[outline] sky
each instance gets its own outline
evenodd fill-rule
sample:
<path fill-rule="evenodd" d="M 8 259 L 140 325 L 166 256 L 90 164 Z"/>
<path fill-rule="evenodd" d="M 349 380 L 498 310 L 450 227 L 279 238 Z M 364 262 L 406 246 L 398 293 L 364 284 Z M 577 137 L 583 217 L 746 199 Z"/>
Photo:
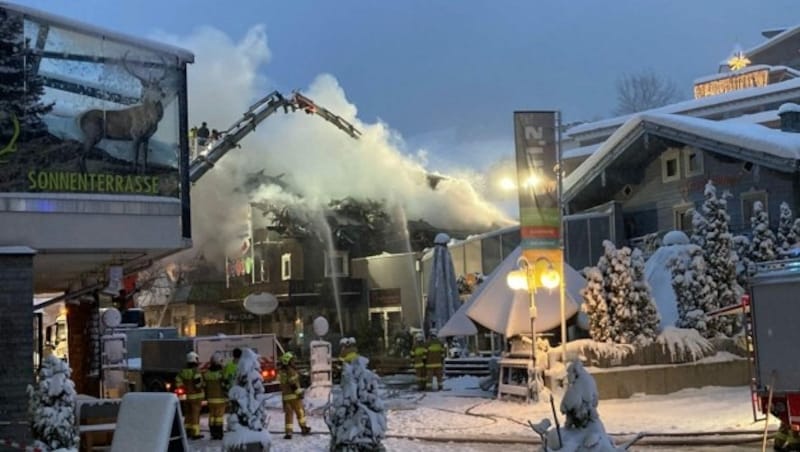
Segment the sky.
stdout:
<path fill-rule="evenodd" d="M 607 118 L 614 107 L 614 82 L 620 75 L 649 69 L 675 82 L 689 99 L 693 80 L 716 72 L 718 66 L 738 45 L 746 49 L 763 41 L 760 30 L 794 25 L 785 19 L 800 21 L 800 2 L 785 0 L 758 2 L 738 0 L 562 1 L 450 1 L 428 0 L 334 2 L 302 0 L 288 2 L 243 0 L 226 3 L 203 0 L 138 1 L 66 0 L 20 0 L 21 4 L 123 33 L 170 43 L 194 51 L 197 60 L 189 69 L 189 123 L 207 122 L 224 130 L 257 99 L 276 89 L 287 94 L 298 88 L 320 104 L 354 124 L 365 134 L 357 143 L 325 122 L 298 116 L 273 116 L 243 142 L 244 150 L 231 153 L 192 189 L 195 243 L 218 242 L 215 255 L 239 246 L 240 226 L 227 220 L 246 217 L 247 200 L 236 194 L 249 171 L 265 168 L 270 175 L 285 173 L 295 192 L 274 193 L 274 188 L 257 194 L 256 198 L 323 205 L 330 200 L 350 195 L 382 199 L 410 219 L 424 219 L 441 228 L 483 228 L 507 225 L 518 216 L 515 194 L 499 190 L 491 175 L 505 175 L 514 152 L 512 115 L 515 110 L 560 109 L 566 122 Z M 455 176 L 431 195 L 420 175 L 421 169 Z"/>

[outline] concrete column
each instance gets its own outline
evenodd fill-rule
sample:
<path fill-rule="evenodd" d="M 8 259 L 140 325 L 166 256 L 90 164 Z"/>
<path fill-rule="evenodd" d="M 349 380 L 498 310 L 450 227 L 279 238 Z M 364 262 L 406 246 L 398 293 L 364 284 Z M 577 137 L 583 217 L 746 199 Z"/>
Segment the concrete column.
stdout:
<path fill-rule="evenodd" d="M 27 247 L 0 247 L 0 355 L 4 363 L 0 367 L 0 438 L 26 443 L 31 442 L 31 436 L 27 410 L 28 406 L 27 386 L 34 383 L 33 354 L 33 322 L 32 307 L 34 294 L 33 283 L 33 259 L 35 251 Z"/>

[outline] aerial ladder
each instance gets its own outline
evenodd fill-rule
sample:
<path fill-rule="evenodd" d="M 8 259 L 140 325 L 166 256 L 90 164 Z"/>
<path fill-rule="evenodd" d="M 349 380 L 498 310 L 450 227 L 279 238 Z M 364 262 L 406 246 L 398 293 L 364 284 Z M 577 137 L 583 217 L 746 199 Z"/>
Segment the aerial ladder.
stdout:
<path fill-rule="evenodd" d="M 286 114 L 302 110 L 307 114 L 320 116 L 353 138 L 358 139 L 361 134 L 354 126 L 341 117 L 318 105 L 310 99 L 296 91 L 288 98 L 277 91 L 273 92 L 254 103 L 230 128 L 222 132 L 221 138 L 209 144 L 193 156 L 189 166 L 189 180 L 194 183 L 215 166 L 218 161 L 231 150 L 240 147 L 239 142 L 251 132 L 255 130 L 256 126 L 274 113 L 282 109 Z"/>

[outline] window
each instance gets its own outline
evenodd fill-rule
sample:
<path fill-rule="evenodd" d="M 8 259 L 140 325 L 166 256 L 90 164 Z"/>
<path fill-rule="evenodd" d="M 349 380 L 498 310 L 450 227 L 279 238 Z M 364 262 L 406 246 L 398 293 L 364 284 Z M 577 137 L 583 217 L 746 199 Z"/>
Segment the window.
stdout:
<path fill-rule="evenodd" d="M 287 280 L 291 279 L 291 253 L 286 253 L 281 256 L 281 280 Z"/>
<path fill-rule="evenodd" d="M 662 171 L 662 182 L 668 182 L 675 181 L 680 179 L 680 153 L 678 149 L 669 149 L 663 153 L 661 157 Z"/>
<path fill-rule="evenodd" d="M 692 232 L 692 225 L 693 211 L 695 207 L 692 203 L 685 203 L 673 207 L 674 229 L 683 231 L 689 234 Z"/>
<path fill-rule="evenodd" d="M 704 174 L 703 156 L 703 152 L 695 148 L 688 147 L 684 149 L 684 159 L 685 177 L 690 177 Z"/>
<path fill-rule="evenodd" d="M 753 191 L 742 193 L 740 197 L 742 204 L 742 225 L 744 229 L 748 229 L 750 226 L 750 222 L 753 210 L 753 204 L 757 201 L 761 201 L 765 209 L 768 209 L 768 197 L 766 191 L 760 190 L 762 191 Z"/>
<path fill-rule="evenodd" d="M 335 251 L 331 253 L 325 253 L 325 277 L 345 277 L 349 276 L 348 259 L 348 253 L 345 251 Z"/>

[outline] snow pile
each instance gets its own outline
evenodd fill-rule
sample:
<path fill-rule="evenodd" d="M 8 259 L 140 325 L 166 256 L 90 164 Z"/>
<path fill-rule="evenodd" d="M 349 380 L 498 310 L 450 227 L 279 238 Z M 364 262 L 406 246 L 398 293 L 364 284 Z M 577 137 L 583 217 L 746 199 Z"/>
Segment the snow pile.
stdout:
<path fill-rule="evenodd" d="M 663 330 L 656 340 L 656 341 L 664 350 L 668 351 L 672 362 L 695 361 L 713 355 L 716 351 L 715 347 L 706 339 L 701 336 L 697 330 L 693 329 L 681 329 L 673 327 L 668 327 Z"/>
<path fill-rule="evenodd" d="M 785 103 L 781 105 L 780 106 L 778 110 L 778 115 L 782 115 L 788 113 L 796 113 L 800 112 L 800 105 L 793 103 Z"/>
<path fill-rule="evenodd" d="M 670 231 L 665 234 L 662 240 L 662 244 L 665 246 L 686 245 L 690 243 L 689 239 L 683 231 L 674 230 L 676 231 Z"/>
<path fill-rule="evenodd" d="M 79 437 L 75 416 L 76 398 L 74 383 L 70 378 L 71 371 L 67 364 L 58 358 L 51 355 L 44 360 L 39 376 L 39 380 L 35 387 L 28 385 L 28 392 L 30 400 L 29 411 L 32 421 L 33 436 L 36 440 L 36 446 L 45 450 L 59 450 L 65 452 L 78 451 Z"/>
<path fill-rule="evenodd" d="M 360 355 L 355 361 L 343 367 L 341 381 L 341 392 L 334 395 L 332 403 L 325 415 L 325 421 L 331 433 L 330 451 L 347 452 L 384 450 L 381 442 L 385 438 L 387 427 L 385 405 L 378 392 L 379 386 L 379 377 L 367 368 L 368 360 Z"/>
<path fill-rule="evenodd" d="M 579 361 L 573 361 L 569 366 L 567 371 L 569 384 L 560 405 L 560 411 L 566 418 L 563 428 L 550 428 L 550 422 L 546 419 L 534 426 L 534 430 L 542 436 L 543 442 L 542 451 L 568 451 L 572 452 L 587 451 L 617 451 L 622 449 L 617 448 L 607 433 L 597 411 L 599 396 L 595 380 L 585 369 Z"/>
<path fill-rule="evenodd" d="M 267 428 L 269 421 L 266 410 L 266 399 L 260 369 L 259 357 L 249 348 L 244 348 L 238 364 L 235 385 L 228 391 L 232 412 L 228 417 L 228 427 L 229 433 L 225 434 L 223 444 L 225 451 L 233 451 L 244 448 L 246 444 L 260 443 L 265 450 L 269 449 L 271 438 Z"/>

